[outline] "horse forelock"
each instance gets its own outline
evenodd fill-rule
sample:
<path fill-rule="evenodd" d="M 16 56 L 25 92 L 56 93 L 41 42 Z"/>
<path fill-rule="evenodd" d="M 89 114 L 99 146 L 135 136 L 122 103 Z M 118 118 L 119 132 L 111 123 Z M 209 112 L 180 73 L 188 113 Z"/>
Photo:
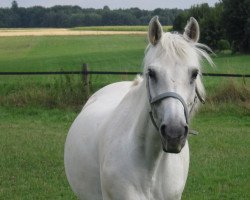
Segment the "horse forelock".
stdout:
<path fill-rule="evenodd" d="M 199 63 L 202 59 L 203 59 L 207 60 L 210 65 L 214 67 L 214 64 L 208 52 L 212 52 L 212 50 L 207 46 L 203 44 L 190 41 L 189 41 L 183 37 L 183 35 L 176 33 L 172 33 L 168 32 L 163 34 L 161 40 L 160 38 L 159 44 L 155 45 L 149 44 L 145 51 L 144 65 L 146 63 L 150 63 L 150 61 L 156 57 L 166 56 L 167 57 L 172 60 L 179 62 L 184 63 L 188 60 L 193 59 L 197 59 Z M 201 67 L 200 64 L 196 67 Z M 154 51 L 150 50 L 154 49 Z"/>

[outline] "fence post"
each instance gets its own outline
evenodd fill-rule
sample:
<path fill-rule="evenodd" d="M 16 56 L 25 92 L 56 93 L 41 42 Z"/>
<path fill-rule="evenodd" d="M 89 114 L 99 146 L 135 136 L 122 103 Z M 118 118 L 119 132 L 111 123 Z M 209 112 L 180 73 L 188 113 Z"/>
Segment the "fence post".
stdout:
<path fill-rule="evenodd" d="M 82 68 L 83 73 L 82 75 L 83 87 L 85 91 L 86 96 L 86 100 L 88 99 L 89 95 L 89 80 L 88 69 L 88 65 L 87 63 L 83 63 Z"/>

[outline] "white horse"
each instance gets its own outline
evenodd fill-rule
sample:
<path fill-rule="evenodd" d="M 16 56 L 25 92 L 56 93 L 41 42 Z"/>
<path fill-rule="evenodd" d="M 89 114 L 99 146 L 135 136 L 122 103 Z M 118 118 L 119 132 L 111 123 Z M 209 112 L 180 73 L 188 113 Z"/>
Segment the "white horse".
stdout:
<path fill-rule="evenodd" d="M 120 82 L 109 85 L 96 92 L 88 101 L 70 129 L 65 146 L 65 169 L 68 180 L 73 190 L 80 200 L 147 200 L 151 199 L 164 200 L 181 199 L 188 173 L 189 163 L 189 149 L 187 139 L 189 120 L 199 104 L 198 98 L 202 102 L 205 94 L 201 79 L 200 59 L 205 58 L 212 64 L 210 57 L 204 50 L 206 46 L 198 43 L 199 35 L 199 25 L 195 19 L 191 18 L 187 24 L 183 35 L 168 33 L 164 33 L 156 16 L 150 22 L 148 36 L 150 43 L 145 53 L 143 76 L 136 79 L 132 82 Z"/>

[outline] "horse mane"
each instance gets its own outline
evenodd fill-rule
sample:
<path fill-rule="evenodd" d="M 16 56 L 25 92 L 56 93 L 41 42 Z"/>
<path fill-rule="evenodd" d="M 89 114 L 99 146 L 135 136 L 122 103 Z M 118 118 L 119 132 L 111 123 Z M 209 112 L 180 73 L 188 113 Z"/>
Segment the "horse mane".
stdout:
<path fill-rule="evenodd" d="M 132 84 L 132 86 L 136 86 L 140 84 L 143 80 L 143 77 L 141 75 L 137 75 Z"/>
<path fill-rule="evenodd" d="M 185 62 L 185 60 L 190 59 L 190 57 L 195 56 L 198 58 L 199 62 L 203 59 L 207 60 L 210 65 L 214 67 L 214 64 L 209 54 L 209 53 L 213 53 L 211 49 L 206 45 L 199 43 L 189 41 L 180 34 L 167 32 L 163 34 L 161 40 L 160 40 L 158 45 L 156 46 L 149 44 L 145 51 L 145 55 L 144 64 L 148 62 L 150 58 L 151 56 L 151 58 L 155 56 L 159 57 L 163 54 L 173 60 Z M 157 48 L 157 54 L 153 56 L 147 55 L 150 54 L 150 49 L 153 48 Z"/>

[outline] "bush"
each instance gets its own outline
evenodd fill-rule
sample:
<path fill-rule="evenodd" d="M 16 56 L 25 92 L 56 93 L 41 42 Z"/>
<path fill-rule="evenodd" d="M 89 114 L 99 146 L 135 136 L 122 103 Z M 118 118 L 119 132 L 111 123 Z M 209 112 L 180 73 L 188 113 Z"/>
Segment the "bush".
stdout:
<path fill-rule="evenodd" d="M 221 103 L 232 103 L 243 104 L 247 106 L 249 108 L 250 103 L 249 98 L 250 100 L 250 90 L 244 82 L 244 78 L 243 81 L 241 84 L 237 82 L 232 79 L 229 79 L 228 82 L 221 84 L 218 88 L 213 91 L 213 94 L 210 94 L 207 99 L 208 102 L 216 104 Z"/>
<path fill-rule="evenodd" d="M 50 83 L 45 83 L 39 84 L 32 82 L 25 83 L 20 82 L 19 86 L 13 85 L 10 91 L 3 95 L 0 95 L 0 106 L 17 106 L 21 107 L 26 106 L 40 106 L 50 108 L 71 108 L 75 110 L 80 110 L 88 98 L 88 95 L 81 79 L 81 76 L 64 75 L 64 76 L 55 77 L 54 81 Z"/>
<path fill-rule="evenodd" d="M 230 49 L 230 44 L 228 40 L 221 39 L 220 41 L 219 39 L 217 46 L 219 51 L 228 50 Z"/>

